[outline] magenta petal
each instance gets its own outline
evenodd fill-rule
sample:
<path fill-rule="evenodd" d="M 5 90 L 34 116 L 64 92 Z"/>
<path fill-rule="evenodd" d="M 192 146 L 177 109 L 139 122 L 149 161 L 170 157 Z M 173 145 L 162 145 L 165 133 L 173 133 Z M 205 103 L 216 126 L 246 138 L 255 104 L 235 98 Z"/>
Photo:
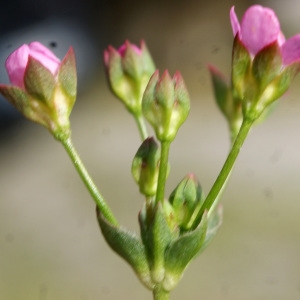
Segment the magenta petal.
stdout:
<path fill-rule="evenodd" d="M 244 44 L 251 54 L 255 55 L 259 51 L 266 46 L 279 39 L 280 32 L 280 24 L 274 11 L 268 8 L 263 7 L 259 5 L 254 5 L 249 8 L 244 15 L 241 24 L 241 37 Z"/>
<path fill-rule="evenodd" d="M 33 42 L 29 44 L 30 53 L 28 54 L 37 60 L 41 63 L 54 75 L 55 75 L 60 65 L 60 61 L 50 50 L 40 43 L 38 42 Z"/>
<path fill-rule="evenodd" d="M 24 44 L 11 54 L 7 59 L 5 63 L 5 65 L 8 75 L 11 84 L 17 86 L 21 88 L 23 87 L 23 79 L 26 66 L 28 61 L 29 49 L 28 45 Z"/>
<path fill-rule="evenodd" d="M 232 8 L 230 10 L 230 19 L 233 32 L 233 35 L 236 36 L 237 32 L 241 31 L 240 30 L 240 25 L 237 17 L 235 13 L 234 6 L 232 6 Z"/>
<path fill-rule="evenodd" d="M 118 51 L 121 57 L 124 57 L 126 51 L 129 47 L 137 53 L 135 54 L 141 55 L 141 48 L 140 48 L 134 44 L 132 44 L 128 41 L 125 41 L 125 43 L 119 47 L 120 48 L 116 51 Z"/>
<path fill-rule="evenodd" d="M 295 62 L 300 60 L 300 34 L 298 34 L 290 38 L 283 44 L 281 48 L 283 64 L 286 65 L 288 65 Z"/>

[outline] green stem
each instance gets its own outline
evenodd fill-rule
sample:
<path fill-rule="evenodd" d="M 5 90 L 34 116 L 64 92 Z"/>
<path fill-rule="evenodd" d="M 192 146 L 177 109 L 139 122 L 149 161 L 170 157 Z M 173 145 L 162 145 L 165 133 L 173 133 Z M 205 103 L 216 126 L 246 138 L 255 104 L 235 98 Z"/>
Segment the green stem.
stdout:
<path fill-rule="evenodd" d="M 169 151 L 171 143 L 168 141 L 164 141 L 162 142 L 161 143 L 161 153 L 159 170 L 158 181 L 156 197 L 156 203 L 157 205 L 160 200 L 162 202 L 164 199 L 165 186 L 166 182 L 168 166 L 168 161 Z"/>
<path fill-rule="evenodd" d="M 68 138 L 68 139 L 61 141 L 63 145 L 81 178 L 91 195 L 95 202 L 97 206 L 100 210 L 105 218 L 111 223 L 116 226 L 118 226 L 118 223 L 110 209 L 100 193 L 86 169 L 79 156 L 72 142 L 71 138 Z"/>
<path fill-rule="evenodd" d="M 159 285 L 158 285 L 154 288 L 153 293 L 153 299 L 156 300 L 169 300 L 170 298 L 170 293 L 166 291 Z"/>
<path fill-rule="evenodd" d="M 144 141 L 148 136 L 148 134 L 145 122 L 143 117 L 142 114 L 137 114 L 139 115 L 134 115 L 134 117 L 136 121 L 138 128 L 142 141 Z"/>
<path fill-rule="evenodd" d="M 203 214 L 205 210 L 209 211 L 218 197 L 227 182 L 228 177 L 230 174 L 237 157 L 244 142 L 246 138 L 253 123 L 251 120 L 245 119 L 242 124 L 238 134 L 233 144 L 230 152 L 218 176 L 206 198 L 201 208 L 200 209 L 196 219 L 195 220 L 194 225 L 198 224 L 201 219 Z"/>

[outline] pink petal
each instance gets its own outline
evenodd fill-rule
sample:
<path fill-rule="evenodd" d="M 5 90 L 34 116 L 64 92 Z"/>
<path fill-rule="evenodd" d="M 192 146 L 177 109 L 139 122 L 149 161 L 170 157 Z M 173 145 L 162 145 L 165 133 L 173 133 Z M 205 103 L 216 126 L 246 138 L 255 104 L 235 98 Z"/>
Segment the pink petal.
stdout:
<path fill-rule="evenodd" d="M 285 37 L 283 33 L 281 32 L 280 32 L 277 39 L 279 46 L 282 46 L 283 45 L 285 41 Z"/>
<path fill-rule="evenodd" d="M 233 32 L 233 34 L 235 37 L 237 33 L 240 32 L 240 25 L 237 17 L 234 10 L 235 7 L 233 5 L 232 8 L 230 10 L 230 19 Z"/>
<path fill-rule="evenodd" d="M 54 75 L 55 75 L 60 65 L 60 61 L 50 50 L 40 43 L 38 42 L 33 42 L 29 44 L 30 53 L 28 54 L 37 60 L 41 63 Z"/>
<path fill-rule="evenodd" d="M 119 47 L 118 51 L 121 57 L 124 57 L 125 53 L 127 49 L 127 48 L 131 47 L 131 49 L 133 49 L 136 53 L 136 54 L 140 55 L 141 53 L 141 49 L 137 46 L 135 44 L 131 44 L 127 39 L 124 44 Z"/>
<path fill-rule="evenodd" d="M 241 38 L 247 49 L 254 55 L 259 51 L 266 46 L 279 39 L 279 35 L 281 34 L 280 28 L 280 24 L 274 11 L 268 8 L 263 7 L 259 5 L 254 5 L 249 8 L 244 15 L 241 24 Z"/>
<path fill-rule="evenodd" d="M 281 50 L 283 63 L 284 65 L 288 65 L 295 62 L 300 60 L 300 34 L 298 34 L 290 38 L 282 45 Z"/>
<path fill-rule="evenodd" d="M 26 66 L 28 61 L 29 49 L 28 45 L 24 44 L 11 54 L 7 59 L 5 63 L 5 65 L 8 75 L 11 84 L 15 85 L 19 87 L 23 87 L 23 79 Z"/>

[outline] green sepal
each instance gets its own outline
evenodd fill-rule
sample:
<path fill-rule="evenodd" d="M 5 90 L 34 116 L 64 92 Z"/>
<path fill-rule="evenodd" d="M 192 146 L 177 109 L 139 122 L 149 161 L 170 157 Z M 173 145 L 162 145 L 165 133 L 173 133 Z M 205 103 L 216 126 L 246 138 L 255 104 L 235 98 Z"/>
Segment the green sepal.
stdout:
<path fill-rule="evenodd" d="M 147 288 L 152 289 L 154 285 L 151 279 L 147 259 L 146 260 L 145 248 L 141 240 L 137 235 L 126 230 L 120 227 L 117 227 L 108 222 L 97 207 L 96 213 L 99 225 L 103 235 L 105 239 L 111 248 L 120 256 L 131 265 L 131 266 L 140 280 Z"/>
<path fill-rule="evenodd" d="M 162 207 L 161 203 L 158 203 L 156 207 L 150 210 L 145 206 L 142 210 L 139 215 L 139 220 L 141 232 L 141 236 L 146 250 L 148 261 L 151 272 L 151 277 L 154 282 L 157 283 L 161 282 L 163 279 L 165 274 L 164 261 L 164 254 L 167 247 L 172 239 L 172 233 L 168 225 L 165 214 Z"/>
<path fill-rule="evenodd" d="M 23 116 L 32 121 L 40 124 L 48 128 L 49 121 L 48 112 L 50 115 L 51 111 L 44 102 L 38 100 L 33 98 L 22 89 L 15 86 L 5 85 L 0 85 L 0 93 L 18 110 L 23 114 Z"/>
<path fill-rule="evenodd" d="M 125 73 L 122 66 L 122 59 L 119 53 L 113 47 L 109 47 L 107 51 L 108 51 L 107 55 L 109 60 L 108 63 L 107 71 L 110 85 L 109 85 L 112 91 L 125 105 L 128 110 L 133 113 L 137 110 L 138 104 L 140 107 L 140 103 L 138 103 L 138 92 L 135 88 L 134 81 L 128 76 Z"/>
<path fill-rule="evenodd" d="M 219 72 L 215 67 L 209 65 L 209 69 L 211 76 L 216 103 L 228 122 L 229 127 L 231 136 L 231 141 L 234 141 L 239 131 L 241 124 L 243 120 L 242 103 L 238 96 L 235 96 L 236 92 L 232 93 L 231 87 L 230 87 L 228 82 L 224 75 Z"/>
<path fill-rule="evenodd" d="M 280 97 L 286 92 L 295 76 L 297 75 L 300 70 L 300 62 L 296 62 L 283 68 L 283 70 L 272 80 L 261 94 L 257 102 L 249 113 L 249 114 L 254 115 L 257 119 L 262 116 L 265 112 L 267 108 L 269 108 L 272 103 Z"/>
<path fill-rule="evenodd" d="M 69 109 L 71 110 L 75 100 L 77 92 L 77 80 L 76 63 L 74 51 L 72 47 L 71 47 L 62 61 L 59 69 L 58 76 L 58 80 L 60 84 L 62 89 L 66 94 L 71 103 L 69 103 Z"/>
<path fill-rule="evenodd" d="M 147 84 L 151 76 L 155 71 L 156 67 L 151 55 L 147 47 L 145 42 L 142 39 L 141 44 L 141 53 L 144 69 L 144 73 L 147 74 L 147 79 L 148 77 Z"/>
<path fill-rule="evenodd" d="M 289 87 L 292 81 L 298 73 L 300 69 L 300 62 L 296 62 L 294 63 L 289 65 L 285 67 L 284 68 L 278 76 L 274 78 L 274 79 L 269 85 L 262 95 L 261 98 L 263 102 L 267 100 L 268 104 L 271 103 L 277 99 L 285 93 Z"/>
<path fill-rule="evenodd" d="M 245 94 L 248 87 L 250 83 L 249 81 L 251 76 L 250 72 L 251 66 L 251 56 L 250 54 L 240 39 L 238 33 L 234 40 L 232 58 L 232 83 L 235 90 L 237 94 L 240 99 L 244 99 Z"/>
<path fill-rule="evenodd" d="M 28 62 L 25 71 L 24 78 L 24 82 L 25 88 L 29 95 L 36 99 L 37 99 L 45 103 L 49 103 L 52 99 L 56 84 L 55 79 L 51 72 L 38 61 L 35 59 L 29 56 Z"/>
<path fill-rule="evenodd" d="M 178 226 L 183 230 L 189 230 L 192 224 L 192 217 L 195 212 L 196 208 L 201 206 L 204 200 L 203 194 L 202 193 L 202 189 L 199 182 L 194 174 L 190 173 L 184 177 L 169 196 L 169 202 L 172 206 Z"/>
<path fill-rule="evenodd" d="M 218 71 L 215 67 L 211 66 L 210 65 L 208 69 L 209 69 L 212 81 L 215 99 L 218 106 L 227 119 L 229 118 L 231 114 L 232 106 L 229 102 L 230 98 L 230 87 L 225 76 Z"/>
<path fill-rule="evenodd" d="M 155 65 L 149 52 L 144 41 L 141 41 L 140 53 L 138 53 L 134 46 L 129 41 L 125 41 L 126 49 L 123 57 L 122 58 L 122 66 L 125 74 L 134 79 L 135 81 L 140 82 L 145 74 L 149 81 L 150 76 L 154 73 L 155 69 Z"/>
<path fill-rule="evenodd" d="M 23 114 L 27 117 L 30 117 L 26 115 L 29 113 L 30 105 L 30 98 L 26 92 L 22 89 L 15 86 L 5 85 L 0 85 L 0 93 L 17 109 Z"/>
<path fill-rule="evenodd" d="M 166 268 L 165 277 L 163 282 L 163 286 L 166 291 L 171 291 L 178 283 L 183 275 L 184 271 L 188 265 L 199 252 L 201 249 L 205 240 L 208 222 L 207 217 L 207 213 L 204 213 L 201 221 L 199 225 L 195 230 L 187 232 L 180 236 L 176 239 L 171 242 L 165 253 L 165 270 Z"/>
<path fill-rule="evenodd" d="M 277 40 L 275 42 L 265 47 L 257 53 L 253 60 L 252 67 L 252 71 L 253 75 L 256 80 L 257 84 L 259 87 L 259 91 L 263 91 L 272 80 L 279 74 L 282 68 L 282 64 L 281 53 Z"/>

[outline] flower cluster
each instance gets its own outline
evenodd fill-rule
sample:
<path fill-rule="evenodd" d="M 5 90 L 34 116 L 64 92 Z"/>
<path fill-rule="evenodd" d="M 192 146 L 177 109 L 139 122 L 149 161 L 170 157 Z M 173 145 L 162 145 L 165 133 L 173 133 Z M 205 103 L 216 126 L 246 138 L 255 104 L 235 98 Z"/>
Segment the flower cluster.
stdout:
<path fill-rule="evenodd" d="M 218 231 L 222 221 L 222 209 L 219 205 L 219 198 L 227 182 L 238 154 L 254 122 L 263 115 L 274 101 L 283 95 L 300 69 L 300 33 L 286 40 L 281 30 L 279 21 L 273 10 L 255 4 L 246 11 L 240 23 L 232 6 L 230 12 L 230 19 L 234 38 L 233 47 L 231 83 L 215 67 L 209 66 L 217 104 L 229 123 L 231 134 L 232 147 L 218 177 L 206 197 L 195 174 L 190 173 L 181 180 L 167 198 L 165 194 L 166 181 L 170 171 L 169 154 L 170 147 L 179 129 L 187 119 L 190 109 L 190 98 L 182 76 L 178 70 L 172 77 L 167 70 L 160 75 L 143 40 L 138 46 L 127 41 L 117 49 L 110 46 L 104 51 L 104 64 L 109 85 L 115 96 L 122 101 L 137 122 L 142 141 L 133 159 L 131 173 L 145 199 L 138 218 L 140 227 L 140 236 L 126 230 L 120 226 L 92 180 L 80 159 L 71 141 L 71 131 L 69 117 L 76 98 L 77 83 L 75 57 L 72 47 L 62 61 L 38 41 L 23 45 L 12 53 L 6 60 L 6 68 L 11 85 L 0 84 L 0 93 L 27 118 L 44 126 L 63 144 L 80 176 L 97 205 L 97 217 L 100 228 L 107 242 L 115 252 L 128 262 L 144 285 L 153 291 L 154 299 L 169 299 L 169 293 L 177 285 L 189 263 L 206 247 Z M 148 136 L 146 120 L 154 133 L 153 137 Z"/>
<path fill-rule="evenodd" d="M 76 98 L 77 80 L 74 51 L 71 47 L 62 62 L 47 48 L 38 42 L 33 42 L 28 45 L 24 44 L 10 55 L 6 61 L 6 67 L 9 78 L 12 85 L 0 85 L 0 93 L 12 104 L 27 118 L 44 126 L 59 140 L 66 140 L 70 135 L 70 127 L 69 116 Z"/>

